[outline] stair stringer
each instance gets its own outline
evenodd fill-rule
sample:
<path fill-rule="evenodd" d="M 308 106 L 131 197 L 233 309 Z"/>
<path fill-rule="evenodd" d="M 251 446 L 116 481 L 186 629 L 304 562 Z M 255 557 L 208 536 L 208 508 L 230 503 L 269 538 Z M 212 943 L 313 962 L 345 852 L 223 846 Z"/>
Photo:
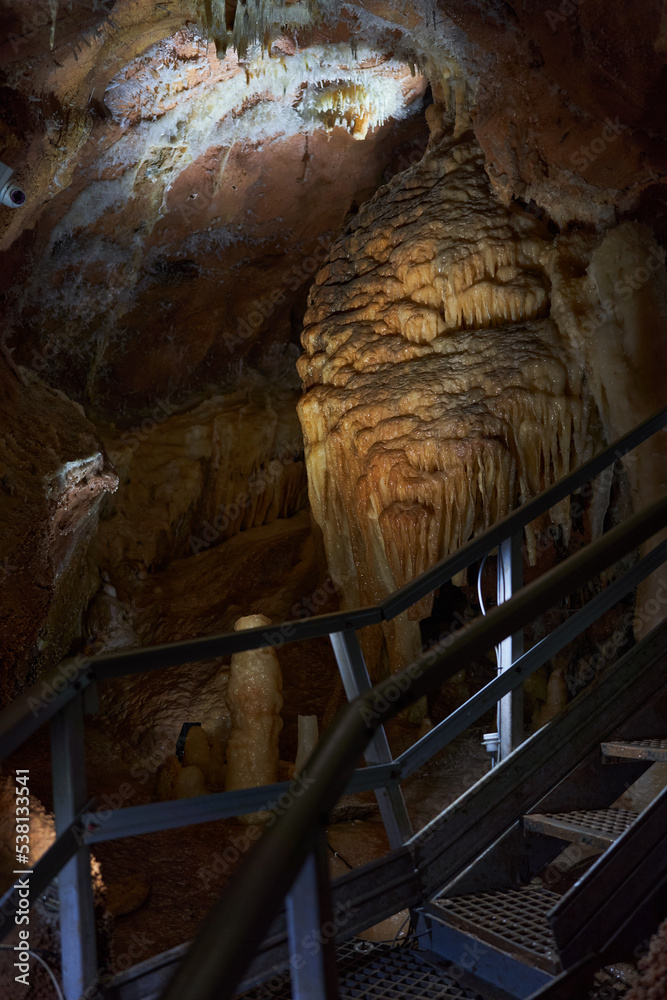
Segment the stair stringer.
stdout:
<path fill-rule="evenodd" d="M 630 916 L 641 908 L 655 891 L 663 886 L 667 878 L 667 857 L 664 844 L 667 827 L 667 788 L 665 788 L 613 845 L 606 850 L 578 882 L 563 896 L 548 916 L 564 969 L 569 968 L 593 952 L 600 951 Z"/>
<path fill-rule="evenodd" d="M 520 818 L 446 887 L 446 895 L 450 896 L 491 891 L 513 885 L 526 884 L 556 858 L 565 848 L 563 839 L 527 832 Z M 575 810 L 607 808 L 652 765 L 651 761 L 625 759 L 611 765 L 604 761 L 598 743 L 595 749 L 573 768 L 531 807 L 531 812 L 546 813 L 570 812 Z M 615 737 L 619 730 L 649 737 L 667 726 L 667 684 L 613 730 Z M 576 696 L 583 698 L 585 691 Z"/>
<path fill-rule="evenodd" d="M 663 622 L 603 674 L 598 677 L 554 719 L 529 739 L 411 839 L 408 845 L 414 855 L 424 900 L 447 887 L 481 857 L 492 858 L 491 848 L 503 838 L 505 846 L 516 845 L 517 825 L 523 815 L 534 810 L 537 803 L 548 801 L 549 793 L 562 794 L 565 777 L 583 767 L 582 775 L 591 761 L 600 756 L 599 743 L 618 728 L 626 735 L 624 723 L 664 689 L 667 682 L 664 668 L 667 663 L 667 622 Z"/>

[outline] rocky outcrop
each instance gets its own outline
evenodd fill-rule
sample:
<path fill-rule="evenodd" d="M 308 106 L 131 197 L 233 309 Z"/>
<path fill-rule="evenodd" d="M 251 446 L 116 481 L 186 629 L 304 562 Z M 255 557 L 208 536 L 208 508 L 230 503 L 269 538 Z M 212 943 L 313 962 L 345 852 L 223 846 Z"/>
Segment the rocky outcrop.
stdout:
<path fill-rule="evenodd" d="M 95 621 L 86 623 L 91 649 L 104 650 L 110 637 L 120 634 L 118 644 L 128 647 L 166 642 L 232 630 L 240 615 L 263 614 L 278 623 L 337 609 L 332 581 L 321 578 L 307 510 L 292 517 L 248 530 L 187 558 L 172 560 L 167 568 L 138 577 L 131 585 L 118 586 L 122 601 L 101 593 L 96 599 Z M 122 760 L 150 768 L 155 753 L 159 764 L 174 750 L 183 722 L 199 722 L 213 737 L 226 741 L 231 719 L 225 700 L 230 660 L 216 659 L 141 675 L 122 677 L 101 686 L 101 714 L 97 721 Z M 335 677 L 335 663 L 329 642 L 323 639 L 291 643 L 291 631 L 267 627 L 267 634 L 278 651 L 284 672 L 285 724 L 281 753 L 285 759 L 295 759 L 297 744 L 298 713 L 313 712 L 321 718 L 335 710 L 339 689 Z M 124 612 L 129 620 L 109 630 L 109 618 L 117 618 Z"/>
<path fill-rule="evenodd" d="M 171 558 L 195 555 L 239 533 L 295 514 L 307 504 L 302 438 L 296 413 L 296 394 L 288 385 L 272 383 L 250 371 L 231 393 L 211 395 L 194 408 L 181 412 L 167 400 L 158 401 L 149 415 L 125 431 L 110 426 L 102 429 L 108 452 L 120 477 L 120 488 L 106 510 L 98 538 L 97 551 L 100 562 L 116 579 L 133 580 L 136 574 L 165 566 Z"/>
<path fill-rule="evenodd" d="M 3 669 L 0 679 L 0 698 L 5 704 L 26 682 L 34 680 L 40 670 L 59 661 L 80 631 L 82 613 L 98 585 L 97 571 L 87 558 L 91 538 L 96 534 L 101 499 L 117 488 L 117 477 L 106 459 L 100 439 L 78 405 L 45 384 L 34 372 L 16 366 L 4 352 L 0 357 L 0 631 Z"/>

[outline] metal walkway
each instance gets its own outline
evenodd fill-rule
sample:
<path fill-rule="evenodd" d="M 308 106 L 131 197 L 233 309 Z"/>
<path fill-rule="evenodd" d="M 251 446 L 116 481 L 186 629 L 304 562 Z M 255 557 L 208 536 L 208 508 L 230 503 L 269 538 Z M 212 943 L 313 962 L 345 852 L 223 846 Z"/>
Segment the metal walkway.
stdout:
<path fill-rule="evenodd" d="M 336 956 L 339 980 L 339 995 L 342 1000 L 365 1000 L 370 997 L 385 1000 L 404 1000 L 408 998 L 423 1000 L 485 1000 L 481 995 L 462 985 L 447 969 L 443 962 L 439 968 L 419 952 L 404 945 L 393 947 L 385 943 L 375 944 L 360 940 L 346 943 L 336 949 Z M 290 976 L 286 973 L 274 979 L 269 985 L 254 988 L 238 995 L 238 1000 L 293 1000 Z"/>

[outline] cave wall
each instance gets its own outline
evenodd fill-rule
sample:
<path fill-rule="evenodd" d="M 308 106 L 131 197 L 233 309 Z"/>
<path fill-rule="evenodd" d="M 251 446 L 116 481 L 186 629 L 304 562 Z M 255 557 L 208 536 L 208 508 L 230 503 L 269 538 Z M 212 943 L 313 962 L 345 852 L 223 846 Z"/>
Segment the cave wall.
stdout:
<path fill-rule="evenodd" d="M 96 565 L 88 557 L 89 544 L 96 535 L 103 496 L 116 490 L 119 480 L 109 463 L 100 438 L 80 406 L 44 383 L 34 372 L 14 365 L 10 353 L 3 351 L 0 355 L 0 553 L 0 603 L 2 607 L 2 673 L 0 677 L 0 700 L 5 704 L 27 684 L 35 681 L 42 665 L 59 661 L 81 633 L 83 610 L 100 584 Z"/>
<path fill-rule="evenodd" d="M 521 265 L 532 273 L 521 288 L 503 277 L 508 310 L 533 296 L 530 315 L 554 364 L 568 370 L 570 396 L 600 420 L 566 460 L 572 463 L 661 404 L 664 340 L 631 334 L 664 320 L 664 110 L 658 98 L 665 75 L 664 4 L 649 0 L 639 20 L 619 4 L 428 0 L 404 7 L 379 1 L 288 5 L 267 34 L 245 37 L 233 4 L 211 16 L 194 0 L 153 4 L 123 0 L 25 6 L 1 0 L 0 158 L 14 167 L 29 197 L 21 210 L 0 209 L 0 288 L 6 301 L 2 340 L 23 380 L 39 386 L 47 418 L 47 389 L 84 407 L 107 475 L 121 481 L 76 556 L 87 564 L 55 657 L 76 637 L 95 646 L 150 637 L 134 624 L 138 590 L 152 574 L 231 541 L 234 535 L 298 516 L 305 503 L 303 465 L 294 413 L 300 388 L 294 373 L 308 288 L 323 289 L 342 245 L 335 234 L 356 231 L 359 208 L 398 171 L 416 177 L 427 142 L 433 164 L 447 140 L 471 134 L 479 154 L 477 177 L 511 229 L 519 220 L 535 245 Z M 397 332 L 418 355 L 427 301 L 393 316 Z M 5 575 L 36 623 L 45 616 L 43 600 L 34 588 L 26 598 L 11 557 Z M 632 480 L 660 491 L 661 442 Z M 94 611 L 88 633 L 80 618 L 94 588 L 98 602 L 120 601 L 116 616 Z M 516 500 L 511 487 L 503 500 L 476 512 L 470 531 L 496 517 Z M 402 562 L 398 548 L 383 588 L 419 570 Z M 47 507 L 36 505 L 31 530 L 42 536 Z M 20 666 L 21 679 L 46 665 L 43 655 Z M 484 308 L 480 286 L 461 310 Z M 0 498 L 8 526 L 14 516 L 10 492 Z M 114 637 L 102 635 L 111 618 L 122 625 Z M 443 549 L 423 541 L 430 562 Z M 38 475 L 51 475 L 51 465 L 38 460 Z"/>

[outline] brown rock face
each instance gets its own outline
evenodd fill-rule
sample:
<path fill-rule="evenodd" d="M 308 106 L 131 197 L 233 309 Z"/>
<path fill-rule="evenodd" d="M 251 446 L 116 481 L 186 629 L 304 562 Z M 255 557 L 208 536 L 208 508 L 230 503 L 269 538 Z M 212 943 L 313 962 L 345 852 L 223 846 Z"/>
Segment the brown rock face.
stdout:
<path fill-rule="evenodd" d="M 241 532 L 293 515 L 307 504 L 302 440 L 296 410 L 296 393 L 286 385 L 273 383 L 250 373 L 234 392 L 213 395 L 194 408 L 181 413 L 164 401 L 131 429 L 120 433 L 112 428 L 105 428 L 106 447 L 122 481 L 117 494 L 108 506 L 99 532 L 97 551 L 104 568 L 126 580 L 134 580 L 135 573 L 164 566 L 175 556 L 192 556 Z"/>
<path fill-rule="evenodd" d="M 331 574 L 348 606 L 376 602 L 536 493 L 549 486 L 590 455 L 592 402 L 584 382 L 582 364 L 549 315 L 551 274 L 559 254 L 534 216 L 504 207 L 490 193 L 480 148 L 469 135 L 459 142 L 448 140 L 380 192 L 337 241 L 312 290 L 302 338 L 305 353 L 298 364 L 306 392 L 300 404 L 313 513 L 322 530 Z M 401 621 L 392 640 L 392 662 L 399 665 L 419 650 L 419 629 Z M 411 610 L 412 618 L 429 614 L 430 600 Z M 566 506 L 553 514 L 568 532 Z"/>
<path fill-rule="evenodd" d="M 118 479 L 107 462 L 95 430 L 78 405 L 47 386 L 35 373 L 16 367 L 4 353 L 0 357 L 0 605 L 0 638 L 3 666 L 0 700 L 6 703 L 26 681 L 33 680 L 39 669 L 59 661 L 80 629 L 81 613 L 98 584 L 96 571 L 86 560 L 88 546 L 97 529 L 100 501 L 106 493 L 115 491 Z"/>
<path fill-rule="evenodd" d="M 664 175 L 667 162 L 665 102 L 656 101 L 655 94 L 664 88 L 666 69 L 661 2 L 647 0 L 638 19 L 631 7 L 591 0 L 569 3 L 509 3 L 514 15 L 492 29 L 479 18 L 469 16 L 469 5 L 453 0 L 454 17 L 470 31 L 470 41 L 478 41 L 490 62 L 479 83 L 475 132 L 485 152 L 490 173 L 499 191 L 538 201 L 562 222 L 573 218 L 614 220 L 614 211 L 647 213 L 666 232 Z"/>
<path fill-rule="evenodd" d="M 70 95 L 67 114 L 56 104 L 55 94 L 81 85 L 82 63 L 63 60 L 58 29 L 53 57 L 48 50 L 48 35 L 36 61 L 29 102 L 20 69 L 11 58 L 5 69 L 31 116 L 25 121 L 35 133 L 30 161 L 16 165 L 28 192 L 25 210 L 0 214 L 0 246 L 11 266 L 0 279 L 9 307 L 3 338 L 23 364 L 37 367 L 48 381 L 110 419 L 150 411 L 156 400 L 197 401 L 222 381 L 235 382 L 241 360 L 266 369 L 270 357 L 295 339 L 307 288 L 350 206 L 373 193 L 395 147 L 418 136 L 425 146 L 427 132 L 423 119 L 410 118 L 427 86 L 423 77 L 411 75 L 406 63 L 379 55 L 360 45 L 357 55 L 341 40 L 282 37 L 268 56 L 255 46 L 242 62 L 231 48 L 219 60 L 214 45 L 195 26 L 179 29 L 180 18 L 174 17 L 170 37 L 161 39 L 148 31 L 142 48 L 109 34 L 106 58 L 86 67 L 86 101 L 94 88 L 95 104 L 84 108 Z M 120 3 L 113 20 L 123 16 L 131 33 L 132 4 Z M 41 162 L 38 173 L 30 170 L 34 158 Z"/>

